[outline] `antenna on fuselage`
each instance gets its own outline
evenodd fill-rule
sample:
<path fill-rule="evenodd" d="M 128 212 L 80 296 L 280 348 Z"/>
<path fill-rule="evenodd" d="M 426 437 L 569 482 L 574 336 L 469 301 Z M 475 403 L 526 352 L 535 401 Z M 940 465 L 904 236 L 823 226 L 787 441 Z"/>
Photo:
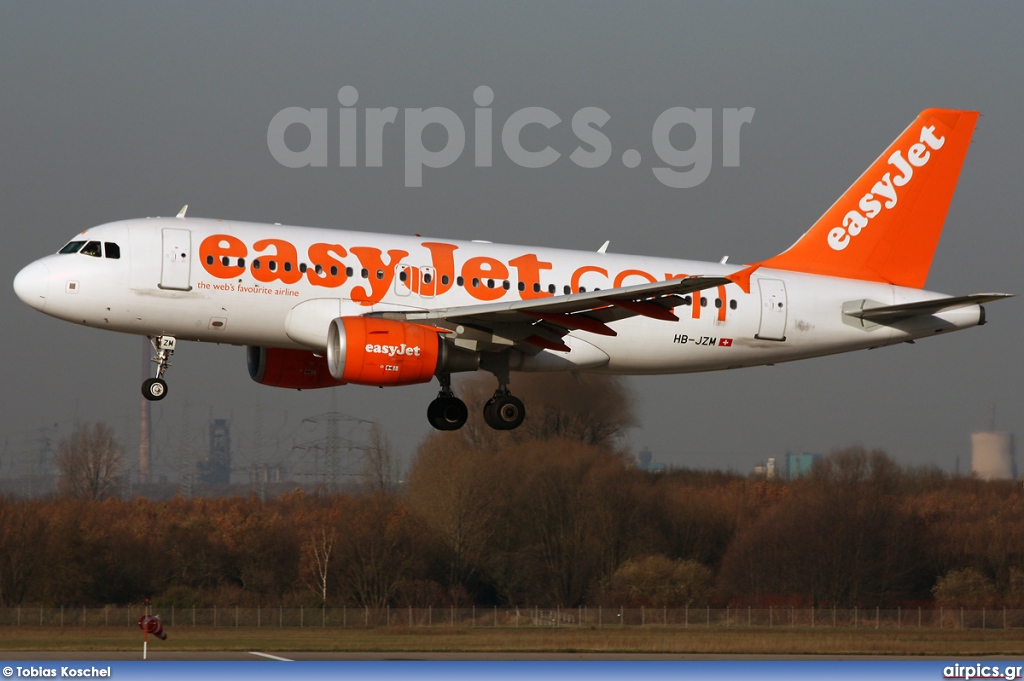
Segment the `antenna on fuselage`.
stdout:
<path fill-rule="evenodd" d="M 188 204 L 185 204 L 181 209 L 176 216 L 176 217 L 180 219 L 184 219 L 186 217 L 186 213 L 188 208 Z"/>
<path fill-rule="evenodd" d="M 603 244 L 598 250 L 597 252 L 601 254 L 605 254 L 610 244 L 610 240 L 606 240 Z"/>

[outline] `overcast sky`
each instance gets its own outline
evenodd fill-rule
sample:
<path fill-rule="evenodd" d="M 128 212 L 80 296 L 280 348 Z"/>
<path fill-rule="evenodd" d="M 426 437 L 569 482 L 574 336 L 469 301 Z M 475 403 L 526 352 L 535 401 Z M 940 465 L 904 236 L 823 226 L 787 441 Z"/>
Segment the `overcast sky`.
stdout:
<path fill-rule="evenodd" d="M 41 426 L 66 433 L 74 419 L 109 421 L 130 449 L 137 446 L 141 340 L 71 325 L 33 311 L 17 299 L 9 283 L 22 266 L 57 249 L 83 228 L 118 219 L 173 214 L 187 202 L 189 215 L 588 249 L 610 239 L 611 251 L 737 262 L 761 260 L 790 246 L 925 107 L 965 108 L 982 112 L 926 287 L 946 293 L 1021 292 L 1022 218 L 1024 4 L 1004 3 L 549 3 L 80 3 L 0 3 L 0 262 L 9 284 L 0 288 L 3 316 L 0 478 L 23 465 Z M 1024 401 L 1019 345 L 1024 319 L 1020 298 L 988 305 L 988 326 L 909 345 L 742 371 L 632 379 L 642 423 L 630 440 L 671 465 L 748 469 L 766 457 L 859 444 L 883 448 L 903 463 L 969 467 L 970 432 L 988 428 L 993 404 L 998 429 L 1021 432 Z M 258 409 L 264 434 L 284 451 L 301 432 L 301 418 L 330 410 L 331 391 L 294 392 L 261 387 L 249 380 L 242 348 L 184 343 L 174 356 L 169 397 L 153 409 L 165 458 L 182 426 L 186 398 L 194 425 L 213 417 L 233 419 L 238 440 L 251 436 Z M 425 171 L 422 188 L 405 187 L 400 115 L 395 137 L 385 138 L 382 168 L 337 167 L 338 89 L 355 86 L 359 109 L 449 107 L 467 126 L 467 149 L 451 167 Z M 670 189 L 655 179 L 651 128 L 659 113 L 676 106 L 715 111 L 714 164 L 706 181 L 692 189 Z M 338 410 L 379 422 L 406 456 L 428 430 L 425 407 L 438 388 L 434 384 L 386 390 L 351 386 L 335 390 Z M 285 168 L 268 151 L 267 128 L 274 115 L 286 107 L 328 108 L 331 153 L 327 167 Z M 500 148 L 500 127 L 512 112 L 530 106 L 548 107 L 564 121 L 547 133 L 537 126 L 523 143 L 554 146 L 563 156 L 545 169 L 520 168 Z M 612 159 L 600 168 L 581 169 L 568 158 L 577 143 L 568 124 L 575 112 L 590 105 L 608 112 Z M 493 89 L 494 167 L 473 165 L 474 89 Z M 754 119 L 742 129 L 740 166 L 722 167 L 720 111 L 728 107 L 754 107 Z M 625 149 L 639 150 L 642 161 L 631 170 L 620 159 Z M 156 458 L 154 468 L 173 477 L 171 462 Z M 693 142 L 677 131 L 680 149 Z"/>

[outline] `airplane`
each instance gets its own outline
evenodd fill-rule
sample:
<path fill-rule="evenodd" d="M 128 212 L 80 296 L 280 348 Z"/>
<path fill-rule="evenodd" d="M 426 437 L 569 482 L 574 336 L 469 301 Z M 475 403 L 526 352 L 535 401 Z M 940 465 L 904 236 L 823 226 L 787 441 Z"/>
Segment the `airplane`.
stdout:
<path fill-rule="evenodd" d="M 249 376 L 260 384 L 300 390 L 344 385 L 399 386 L 438 381 L 441 389 L 426 411 L 432 427 L 452 431 L 465 425 L 469 408 L 452 391 L 451 374 L 483 370 L 496 376 L 498 388 L 482 409 L 486 423 L 497 430 L 513 430 L 525 420 L 525 405 L 508 390 L 512 372 L 570 371 L 633 375 L 702 372 L 772 364 L 908 342 L 986 323 L 985 303 L 1011 296 L 1000 292 L 950 296 L 923 289 L 978 116 L 977 112 L 930 108 L 922 112 L 805 234 L 781 254 L 744 266 L 609 253 L 607 242 L 595 252 L 186 217 L 187 204 L 175 217 L 121 220 L 84 230 L 55 253 L 27 265 L 14 279 L 14 290 L 25 304 L 56 318 L 91 327 L 147 336 L 154 348 L 155 375 L 144 382 L 141 392 L 150 401 L 167 396 L 166 373 L 179 340 L 245 345 Z"/>

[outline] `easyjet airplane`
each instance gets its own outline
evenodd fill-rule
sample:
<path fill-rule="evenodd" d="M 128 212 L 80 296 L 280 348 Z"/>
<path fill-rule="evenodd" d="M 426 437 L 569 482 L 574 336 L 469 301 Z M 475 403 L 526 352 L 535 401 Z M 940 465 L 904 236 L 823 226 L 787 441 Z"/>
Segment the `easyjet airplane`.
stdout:
<path fill-rule="evenodd" d="M 451 374 L 482 369 L 495 375 L 498 389 L 482 410 L 488 424 L 495 429 L 515 429 L 525 418 L 524 404 L 509 392 L 511 371 L 552 371 L 659 374 L 720 370 L 777 363 L 905 342 L 984 324 L 984 303 L 1009 296 L 993 292 L 953 297 L 922 290 L 978 115 L 964 110 L 926 109 L 792 247 L 779 255 L 746 266 L 607 253 L 587 252 L 186 217 L 184 207 L 176 218 L 132 219 L 84 230 L 57 252 L 26 266 L 14 280 L 15 291 L 26 304 L 54 317 L 87 326 L 148 336 L 155 349 L 156 376 L 143 382 L 143 395 L 157 401 L 168 393 L 164 377 L 179 339 L 246 345 L 249 375 L 260 384 L 304 390 L 348 384 L 395 386 L 440 381 L 440 391 L 426 412 L 431 425 L 442 430 L 458 429 L 467 421 L 467 407 L 451 390 Z"/>

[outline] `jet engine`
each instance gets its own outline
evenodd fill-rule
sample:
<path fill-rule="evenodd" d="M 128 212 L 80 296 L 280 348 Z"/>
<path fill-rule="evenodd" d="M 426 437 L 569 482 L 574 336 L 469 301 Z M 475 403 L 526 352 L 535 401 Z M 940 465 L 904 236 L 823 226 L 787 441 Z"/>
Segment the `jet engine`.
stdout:
<path fill-rule="evenodd" d="M 298 389 L 313 389 L 343 385 L 344 381 L 334 379 L 329 370 L 326 357 L 315 355 L 313 351 L 252 346 L 246 347 L 248 369 L 250 377 L 258 383 L 275 387 Z"/>
<path fill-rule="evenodd" d="M 396 386 L 429 382 L 435 374 L 477 370 L 480 361 L 478 353 L 456 348 L 442 339 L 443 330 L 430 326 L 372 317 L 339 317 L 332 321 L 328 332 L 327 363 L 331 376 L 338 381 L 363 385 Z"/>

